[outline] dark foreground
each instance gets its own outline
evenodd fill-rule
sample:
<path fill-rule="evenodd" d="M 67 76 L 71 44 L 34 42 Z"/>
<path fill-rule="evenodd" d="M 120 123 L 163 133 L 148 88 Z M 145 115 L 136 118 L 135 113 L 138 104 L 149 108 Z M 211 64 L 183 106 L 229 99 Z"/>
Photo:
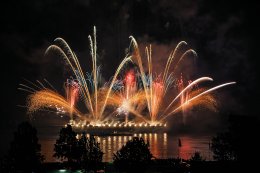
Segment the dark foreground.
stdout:
<path fill-rule="evenodd" d="M 248 163 L 242 163 L 231 161 L 222 162 L 216 161 L 200 161 L 198 162 L 182 161 L 179 159 L 157 159 L 150 162 L 152 163 L 144 167 L 140 166 L 142 165 L 136 166 L 136 165 L 126 171 L 121 171 L 117 169 L 116 168 L 113 163 L 103 163 L 100 166 L 99 170 L 95 171 L 98 172 L 114 173 L 119 172 L 132 172 L 163 173 L 199 173 L 206 172 L 211 173 L 230 172 L 240 172 L 242 168 L 244 170 L 245 168 L 248 172 L 253 165 L 248 165 Z M 82 173 L 85 171 L 78 169 L 66 169 L 64 164 L 58 163 L 46 163 L 44 164 L 43 165 L 43 172 L 52 173 L 56 173 L 60 172 L 69 173 L 69 172 L 74 173 Z M 95 172 L 93 171 L 88 171 L 91 172 Z"/>

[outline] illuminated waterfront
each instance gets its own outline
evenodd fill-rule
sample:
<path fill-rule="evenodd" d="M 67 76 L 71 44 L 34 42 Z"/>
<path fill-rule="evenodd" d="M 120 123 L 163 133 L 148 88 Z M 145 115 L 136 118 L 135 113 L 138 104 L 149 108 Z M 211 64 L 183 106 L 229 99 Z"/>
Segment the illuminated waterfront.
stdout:
<path fill-rule="evenodd" d="M 166 133 L 141 133 L 133 135 L 136 136 L 143 137 L 146 141 L 148 140 L 150 145 L 150 149 L 154 157 L 159 158 L 171 158 L 175 157 L 175 158 L 179 156 L 184 159 L 189 159 L 194 153 L 196 151 L 200 152 L 206 160 L 212 160 L 212 154 L 209 148 L 209 143 L 212 137 L 208 136 L 201 136 L 179 135 L 173 136 Z M 96 138 L 99 143 L 102 150 L 104 152 L 103 159 L 104 162 L 111 162 L 113 158 L 113 154 L 123 146 L 128 140 L 132 139 L 133 136 L 97 136 Z M 53 148 L 55 141 L 58 138 L 54 136 L 47 138 L 43 138 L 40 142 L 42 145 L 42 152 L 46 158 L 46 162 L 56 162 L 55 158 L 52 157 L 53 153 Z M 181 141 L 181 147 L 179 147 L 178 139 L 182 140 Z"/>

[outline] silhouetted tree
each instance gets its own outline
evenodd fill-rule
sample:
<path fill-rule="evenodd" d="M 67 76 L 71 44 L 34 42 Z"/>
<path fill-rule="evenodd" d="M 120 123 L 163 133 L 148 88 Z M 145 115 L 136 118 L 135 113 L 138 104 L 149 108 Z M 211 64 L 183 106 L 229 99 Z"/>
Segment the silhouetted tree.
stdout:
<path fill-rule="evenodd" d="M 259 140 L 254 140 L 256 136 L 258 136 L 259 129 L 260 125 L 259 119 L 257 117 L 253 116 L 247 116 L 231 115 L 229 118 L 229 126 L 228 131 L 221 133 L 217 134 L 217 136 L 213 137 L 212 141 L 212 145 L 211 148 L 214 154 L 214 158 L 217 160 L 234 160 L 247 162 L 251 162 L 254 160 L 249 158 L 251 158 L 253 153 L 257 156 L 259 155 L 259 147 L 260 143 Z"/>
<path fill-rule="evenodd" d="M 144 170 L 146 167 L 151 161 L 152 155 L 149 149 L 149 143 L 145 143 L 145 142 L 143 139 L 143 138 L 134 137 L 133 139 L 128 141 L 125 146 L 124 144 L 121 149 L 115 153 L 113 159 L 116 167 L 121 170 L 128 171 L 138 170 L 139 171 L 144 171 Z"/>
<path fill-rule="evenodd" d="M 53 156 L 59 159 L 64 160 L 62 159 L 67 159 L 70 166 L 73 162 L 77 162 L 80 158 L 80 154 L 81 155 L 78 148 L 78 142 L 76 136 L 76 134 L 72 129 L 71 125 L 68 124 L 66 127 L 61 129 L 60 132 L 59 137 L 56 141 L 56 144 L 54 144 L 54 152 L 55 152 Z"/>
<path fill-rule="evenodd" d="M 189 161 L 192 162 L 198 162 L 205 161 L 205 159 L 201 156 L 200 152 L 195 152 L 193 156 L 191 157 Z"/>
<path fill-rule="evenodd" d="M 41 164 L 44 159 L 43 154 L 42 156 L 40 152 L 41 150 L 41 146 L 38 142 L 37 131 L 29 122 L 24 122 L 19 125 L 17 130 L 14 134 L 14 139 L 11 143 L 10 149 L 8 153 L 8 156 L 4 159 L 5 165 L 4 167 L 5 171 L 1 170 L 1 172 L 27 172 L 39 172 L 41 168 Z"/>
<path fill-rule="evenodd" d="M 67 125 L 66 127 L 61 129 L 60 132 L 59 139 L 56 140 L 56 143 L 54 149 L 55 152 L 54 157 L 61 159 L 67 159 L 68 161 L 68 166 L 74 168 L 74 166 L 80 166 L 84 170 L 96 170 L 102 162 L 103 153 L 100 148 L 99 144 L 92 135 L 90 138 L 87 138 L 84 132 L 79 139 L 76 138 L 77 134 L 73 130 L 71 126 L 72 125 Z"/>
<path fill-rule="evenodd" d="M 80 146 L 82 146 L 82 158 L 81 162 L 83 167 L 83 169 L 88 170 L 97 170 L 101 165 L 102 161 L 103 153 L 100 148 L 100 144 L 95 140 L 94 136 L 90 136 L 90 138 L 86 138 L 84 133 L 79 140 Z"/>
<path fill-rule="evenodd" d="M 212 150 L 214 154 L 213 157 L 215 160 L 224 161 L 231 160 L 235 160 L 236 158 L 233 148 L 232 143 L 232 137 L 230 133 L 228 132 L 224 133 L 218 133 L 217 136 L 213 137 L 212 141 L 211 150 Z"/>

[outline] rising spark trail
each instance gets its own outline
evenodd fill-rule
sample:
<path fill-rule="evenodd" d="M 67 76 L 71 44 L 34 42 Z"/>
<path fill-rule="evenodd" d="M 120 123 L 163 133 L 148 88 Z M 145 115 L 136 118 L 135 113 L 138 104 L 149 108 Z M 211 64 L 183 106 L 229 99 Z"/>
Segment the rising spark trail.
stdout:
<path fill-rule="evenodd" d="M 153 72 L 152 49 L 151 45 L 145 48 L 145 53 L 147 61 L 147 70 L 144 67 L 137 41 L 130 35 L 130 50 L 119 64 L 110 80 L 103 85 L 101 78 L 101 68 L 97 63 L 96 28 L 94 27 L 93 37 L 89 35 L 91 62 L 92 60 L 92 68 L 89 72 L 84 72 L 75 53 L 64 39 L 60 38 L 56 38 L 53 45 L 49 46 L 46 51 L 46 55 L 53 51 L 57 52 L 65 61 L 66 65 L 70 67 L 73 76 L 64 83 L 65 92 L 64 96 L 57 91 L 50 82 L 45 79 L 43 83 L 37 79 L 35 83 L 25 80 L 30 85 L 20 84 L 18 89 L 29 92 L 27 105 L 29 113 L 33 113 L 39 110 L 54 110 L 58 113 L 70 116 L 72 122 L 80 126 L 82 124 L 74 122 L 74 117 L 84 123 L 88 123 L 88 125 L 121 127 L 122 125 L 127 126 L 145 126 L 152 126 L 161 125 L 166 122 L 168 117 L 174 115 L 181 110 L 186 110 L 191 107 L 200 106 L 207 108 L 213 111 L 216 110 L 217 102 L 212 92 L 223 87 L 235 84 L 235 82 L 224 83 L 208 89 L 199 86 L 201 83 L 214 81 L 211 77 L 201 77 L 190 82 L 186 85 L 183 79 L 178 80 L 177 68 L 182 65 L 186 58 L 191 55 L 196 57 L 197 53 L 192 49 L 187 49 L 188 44 L 184 41 L 179 42 L 175 48 L 170 54 L 167 60 L 163 71 L 157 75 Z M 128 69 L 121 80 L 122 74 L 122 69 L 130 62 L 134 63 L 138 70 Z M 78 102 L 83 102 L 86 108 L 83 113 L 77 109 Z M 171 97 L 169 101 L 165 97 L 170 95 L 170 90 L 178 88 L 176 95 Z M 115 123 L 117 118 L 122 115 L 125 116 L 125 122 Z M 172 87 L 176 82 L 180 81 L 178 87 Z"/>

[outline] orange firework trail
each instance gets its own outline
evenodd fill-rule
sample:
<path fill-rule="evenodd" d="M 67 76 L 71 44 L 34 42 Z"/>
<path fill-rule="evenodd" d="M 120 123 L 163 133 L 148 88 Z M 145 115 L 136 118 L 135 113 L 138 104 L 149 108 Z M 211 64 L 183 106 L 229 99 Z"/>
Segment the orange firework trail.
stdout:
<path fill-rule="evenodd" d="M 198 84 L 214 80 L 209 77 L 202 77 L 189 82 L 187 86 L 181 81 L 178 94 L 170 99 L 169 103 L 165 103 L 165 96 L 169 91 L 173 81 L 173 76 L 175 76 L 176 70 L 186 56 L 191 55 L 196 55 L 195 50 L 189 49 L 180 54 L 180 49 L 188 44 L 182 40 L 170 54 L 165 66 L 164 71 L 159 75 L 153 74 L 152 57 L 152 51 L 151 47 L 146 47 L 145 51 L 147 59 L 147 69 L 144 69 L 142 60 L 136 40 L 130 36 L 133 53 L 125 57 L 121 62 L 116 70 L 114 75 L 107 85 L 101 85 L 100 76 L 100 70 L 97 63 L 96 30 L 94 26 L 94 37 L 89 36 L 92 61 L 92 68 L 91 72 L 85 76 L 78 59 L 76 55 L 69 46 L 64 39 L 60 38 L 55 39 L 56 45 L 49 46 L 46 52 L 57 51 L 65 60 L 73 72 L 75 79 L 69 80 L 65 83 L 65 97 L 59 94 L 46 79 L 44 84 L 38 80 L 34 83 L 27 81 L 31 86 L 20 84 L 20 89 L 31 93 L 28 98 L 28 112 L 32 113 L 38 110 L 46 109 L 44 110 L 54 109 L 59 113 L 69 115 L 72 119 L 74 115 L 83 121 L 86 121 L 91 124 L 100 126 L 109 121 L 113 122 L 117 114 L 124 114 L 126 118 L 125 125 L 128 125 L 128 113 L 135 115 L 134 121 L 138 121 L 146 124 L 155 125 L 160 124 L 165 121 L 168 117 L 173 115 L 182 110 L 195 106 L 200 105 L 214 111 L 217 104 L 212 92 L 225 86 L 235 84 L 235 82 L 224 83 L 208 89 L 198 87 Z M 125 64 L 130 61 L 134 62 L 138 66 L 139 72 L 129 70 L 122 81 L 118 80 L 118 76 Z M 83 101 L 87 109 L 86 113 L 81 112 L 75 107 L 79 101 Z M 117 84 L 117 81 L 121 81 L 122 87 L 118 90 L 114 89 Z M 137 78 L 141 80 L 142 85 L 141 89 L 137 84 Z M 149 115 L 143 115 L 147 107 Z M 112 111 L 107 109 L 107 107 L 113 107 Z"/>
<path fill-rule="evenodd" d="M 215 90 L 228 85 L 235 84 L 235 82 L 231 82 L 216 86 L 207 90 L 202 92 L 202 89 L 194 89 L 193 86 L 201 82 L 206 81 L 211 81 L 214 79 L 207 77 L 203 77 L 199 78 L 192 82 L 186 87 L 181 89 L 180 93 L 174 98 L 166 108 L 162 108 L 163 99 L 169 88 L 169 84 L 168 80 L 175 74 L 175 71 L 178 66 L 185 57 L 190 54 L 197 56 L 196 52 L 192 49 L 187 50 L 179 56 L 177 56 L 180 48 L 187 45 L 186 41 L 181 41 L 171 53 L 167 61 L 162 77 L 160 75 L 153 79 L 154 77 L 152 66 L 152 51 L 151 46 L 146 48 L 145 50 L 147 58 L 148 70 L 148 76 L 149 80 L 146 80 L 143 64 L 138 45 L 134 37 L 130 36 L 131 42 L 132 47 L 133 45 L 133 53 L 132 58 L 138 66 L 140 70 L 142 83 L 143 83 L 148 108 L 150 117 L 150 124 L 156 124 L 160 123 L 170 116 L 187 107 L 188 103 L 189 106 L 202 105 L 209 108 L 213 108 L 216 102 L 214 98 L 210 93 Z M 175 102 L 180 98 L 182 99 L 180 103 Z M 169 71 L 172 65 L 173 70 L 170 74 Z"/>
<path fill-rule="evenodd" d="M 93 80 L 93 93 L 91 90 L 86 79 L 78 59 L 76 55 L 72 50 L 64 39 L 60 38 L 55 39 L 55 42 L 61 46 L 51 44 L 46 51 L 46 54 L 52 51 L 57 51 L 65 60 L 68 65 L 69 65 L 75 76 L 77 81 L 77 87 L 71 86 L 66 89 L 67 100 L 63 99 L 63 103 L 58 100 L 48 97 L 50 102 L 51 103 L 58 102 L 54 105 L 59 105 L 68 108 L 68 105 L 70 105 L 71 109 L 66 109 L 66 112 L 73 112 L 73 108 L 76 101 L 78 92 L 80 92 L 89 113 L 85 115 L 86 119 L 91 119 L 91 123 L 93 124 L 101 122 L 104 118 L 103 113 L 106 107 L 108 99 L 112 91 L 112 88 L 123 65 L 132 59 L 130 56 L 126 56 L 122 61 L 118 67 L 111 81 L 109 86 L 105 88 L 98 88 L 99 82 L 98 80 L 99 78 L 97 63 L 97 59 L 96 34 L 96 29 L 94 26 L 94 37 L 89 36 L 92 60 L 92 70 L 93 78 L 90 80 Z M 40 91 L 37 91 L 33 88 L 26 85 L 21 84 L 22 87 L 18 89 L 20 89 L 32 93 L 28 100 L 29 104 L 28 103 L 29 110 L 35 110 L 38 108 L 52 108 L 53 104 L 48 104 L 47 105 L 48 99 L 45 99 L 44 102 L 38 102 L 36 98 L 38 97 L 41 98 L 41 94 L 38 93 L 42 90 L 40 89 L 47 89 L 40 81 L 36 81 L 40 86 L 30 82 L 30 84 L 40 90 Z M 52 92 L 52 97 L 62 97 L 56 92 Z M 78 111 L 75 112 L 79 114 L 79 116 L 83 115 Z M 33 106 L 37 104 L 39 106 Z M 39 105 L 42 104 L 42 106 Z"/>
<path fill-rule="evenodd" d="M 96 29 L 94 26 L 94 37 L 89 36 L 91 50 L 92 62 L 93 85 L 94 89 L 93 90 L 93 94 L 92 96 L 85 77 L 77 57 L 75 53 L 74 53 L 66 42 L 66 41 L 61 38 L 58 38 L 54 40 L 62 45 L 60 47 L 56 45 L 51 45 L 46 51 L 47 54 L 50 50 L 55 50 L 59 52 L 63 57 L 69 65 L 73 72 L 76 77 L 76 78 L 79 83 L 79 87 L 83 97 L 84 97 L 85 104 L 87 107 L 93 120 L 93 123 L 98 123 L 102 121 L 104 117 L 103 118 L 103 113 L 106 107 L 107 103 L 107 101 L 111 93 L 112 89 L 112 88 L 121 69 L 124 65 L 126 63 L 130 60 L 131 56 L 126 56 L 120 64 L 117 69 L 109 86 L 106 93 L 101 99 L 98 95 L 99 90 L 98 85 L 98 78 L 97 59 L 96 34 Z"/>
<path fill-rule="evenodd" d="M 85 118 L 80 111 L 79 111 L 74 107 L 71 106 L 71 105 L 64 97 L 53 91 L 48 89 L 43 89 L 39 91 L 37 91 L 33 94 L 30 95 L 28 101 L 28 112 L 31 113 L 32 113 L 40 109 L 47 108 L 55 109 L 60 111 L 60 113 L 65 112 L 69 112 L 77 116 L 81 119 Z"/>
<path fill-rule="evenodd" d="M 67 100 L 70 104 L 71 108 L 73 108 L 77 101 L 79 96 L 79 86 L 77 82 L 73 80 L 69 81 L 71 80 L 67 80 L 66 84 L 65 82 L 65 87 Z M 72 112 L 71 114 L 71 118 L 73 118 L 72 116 Z"/>
<path fill-rule="evenodd" d="M 135 73 L 132 69 L 126 73 L 126 74 L 124 79 L 120 81 L 123 85 L 121 88 L 111 94 L 108 100 L 108 105 L 112 106 L 117 108 L 115 112 L 113 112 L 117 115 L 125 115 L 125 124 L 128 124 L 128 117 L 129 113 L 133 114 L 136 117 L 146 122 L 147 121 L 143 115 L 141 115 L 141 112 L 145 109 L 146 105 L 145 99 L 146 99 L 145 95 L 143 90 L 138 88 L 136 80 Z"/>

